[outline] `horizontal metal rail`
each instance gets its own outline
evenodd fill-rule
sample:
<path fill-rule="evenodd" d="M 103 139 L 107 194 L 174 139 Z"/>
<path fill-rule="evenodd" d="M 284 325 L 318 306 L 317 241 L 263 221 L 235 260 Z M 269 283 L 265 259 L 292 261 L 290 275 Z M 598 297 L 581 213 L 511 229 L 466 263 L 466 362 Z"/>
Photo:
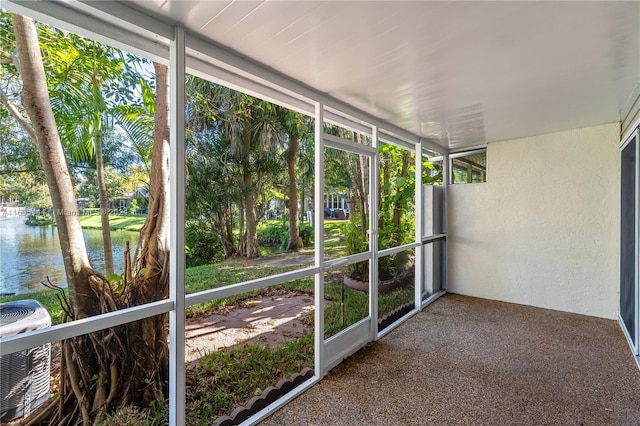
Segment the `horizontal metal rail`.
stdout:
<path fill-rule="evenodd" d="M 41 346 L 50 343 L 98 331 L 170 312 L 174 307 L 174 303 L 167 299 L 104 314 L 94 316 L 78 320 L 8 337 L 0 338 L 0 356 L 8 355 L 19 351 Z"/>
<path fill-rule="evenodd" d="M 416 248 L 420 246 L 420 243 L 413 242 L 415 243 L 406 244 L 401 246 L 395 247 L 390 248 L 378 251 L 378 257 L 382 257 L 398 253 L 403 251 L 412 249 Z"/>
<path fill-rule="evenodd" d="M 334 269 L 353 264 L 359 262 L 366 261 L 371 259 L 371 250 L 366 252 L 360 253 L 352 255 L 346 257 L 333 260 L 329 260 L 324 262 L 324 267 L 325 271 Z"/>
<path fill-rule="evenodd" d="M 446 234 L 442 233 L 444 234 L 438 234 L 427 237 L 422 238 L 422 244 L 428 244 L 437 241 L 446 240 Z"/>
<path fill-rule="evenodd" d="M 280 284 L 289 281 L 309 277 L 317 273 L 319 269 L 315 266 L 294 271 L 287 272 L 280 274 L 248 281 L 241 283 L 226 286 L 187 295 L 185 297 L 186 307 L 208 302 L 212 300 L 226 298 L 247 292 Z"/>
<path fill-rule="evenodd" d="M 363 155 L 372 156 L 376 155 L 377 149 L 370 146 L 361 144 L 342 138 L 324 133 L 323 138 L 325 143 L 325 147 L 327 147 L 355 153 Z"/>

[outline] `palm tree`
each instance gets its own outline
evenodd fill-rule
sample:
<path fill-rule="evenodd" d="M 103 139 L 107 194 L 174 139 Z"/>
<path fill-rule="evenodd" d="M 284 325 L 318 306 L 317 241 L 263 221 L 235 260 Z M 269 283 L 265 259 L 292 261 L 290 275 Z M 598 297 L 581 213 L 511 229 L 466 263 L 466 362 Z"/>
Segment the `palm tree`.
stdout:
<path fill-rule="evenodd" d="M 301 140 L 310 130 L 307 122 L 302 114 L 282 107 L 276 107 L 278 120 L 286 137 L 286 146 L 285 155 L 287 164 L 289 195 L 289 227 L 287 249 L 289 251 L 297 251 L 303 248 L 303 243 L 299 233 L 298 195 L 296 180 L 296 165 L 299 159 L 299 148 Z M 304 204 L 304 193 L 301 198 Z"/>
<path fill-rule="evenodd" d="M 229 159 L 238 165 L 240 183 L 239 187 L 240 199 L 235 201 L 240 208 L 240 226 L 241 236 L 238 251 L 245 258 L 255 258 L 261 256 L 257 235 L 257 218 L 256 200 L 266 174 L 274 172 L 278 169 L 279 163 L 272 148 L 276 147 L 282 136 L 278 129 L 276 109 L 272 104 L 237 91 L 204 80 L 193 78 L 188 83 L 193 98 L 187 112 L 190 117 L 190 122 L 198 125 L 193 127 L 200 131 L 215 122 L 216 131 L 211 133 L 212 137 L 228 143 L 230 154 Z"/>
<path fill-rule="evenodd" d="M 114 272 L 109 216 L 109 204 L 105 181 L 105 168 L 103 152 L 103 141 L 108 127 L 112 128 L 116 124 L 113 118 L 122 116 L 121 108 L 133 99 L 131 88 L 137 86 L 134 74 L 127 68 L 124 57 L 120 51 L 95 41 L 47 27 L 43 27 L 41 33 L 50 73 L 49 86 L 52 105 L 59 131 L 64 144 L 75 161 L 88 162 L 95 160 L 99 192 L 99 197 L 106 275 L 111 276 Z"/>
<path fill-rule="evenodd" d="M 297 163 L 299 176 L 301 180 L 300 195 L 300 201 L 303 212 L 309 208 L 313 209 L 313 203 L 314 197 L 313 186 L 315 169 L 314 150 L 314 145 L 313 122 L 310 122 L 308 127 L 310 131 L 302 138 L 299 150 L 299 154 Z M 307 188 L 310 189 L 311 204 L 307 208 L 306 201 Z"/>

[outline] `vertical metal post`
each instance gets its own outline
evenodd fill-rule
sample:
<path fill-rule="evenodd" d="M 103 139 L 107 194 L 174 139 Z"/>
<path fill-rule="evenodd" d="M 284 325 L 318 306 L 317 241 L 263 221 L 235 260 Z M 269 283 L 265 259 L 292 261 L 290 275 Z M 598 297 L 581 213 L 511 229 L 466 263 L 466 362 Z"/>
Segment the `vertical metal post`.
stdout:
<path fill-rule="evenodd" d="M 172 219 L 170 229 L 170 298 L 175 308 L 170 312 L 169 377 L 169 424 L 176 426 L 185 425 L 185 249 L 185 119 L 184 115 L 185 93 L 185 32 L 183 28 L 175 27 L 175 37 L 170 46 L 170 76 L 169 80 L 170 100 L 169 112 L 170 116 L 170 214 Z"/>
<path fill-rule="evenodd" d="M 634 222 L 635 226 L 635 258 L 635 301 L 632 302 L 635 304 L 635 321 L 634 330 L 635 328 L 634 347 L 636 357 L 640 352 L 640 271 L 640 197 L 640 131 L 636 130 L 634 139 L 635 147 L 635 192 L 634 196 L 635 200 L 635 218 Z"/>
<path fill-rule="evenodd" d="M 414 156 L 415 160 L 415 242 L 420 244 L 415 250 L 414 257 L 414 262 L 415 280 L 414 284 L 415 290 L 415 309 L 421 309 L 422 301 L 422 292 L 424 283 L 423 258 L 423 252 L 422 237 L 424 233 L 423 227 L 424 223 L 424 205 L 422 182 L 422 143 L 420 140 L 415 146 Z"/>
<path fill-rule="evenodd" d="M 369 212 L 369 233 L 370 249 L 371 253 L 369 263 L 369 275 L 370 279 L 369 288 L 369 309 L 371 321 L 371 340 L 375 340 L 378 332 L 378 219 L 378 191 L 380 175 L 379 172 L 379 148 L 378 130 L 377 126 L 372 126 L 372 147 L 377 149 L 375 155 L 370 157 L 369 190 L 370 195 L 369 200 L 370 205 Z"/>
<path fill-rule="evenodd" d="M 447 217 L 448 195 L 448 190 L 449 182 L 448 177 L 450 172 L 449 169 L 451 164 L 449 154 L 445 154 L 443 157 L 442 173 L 443 179 L 443 195 L 444 199 L 442 204 L 443 208 L 442 215 L 442 233 L 447 234 Z M 441 279 L 442 289 L 446 291 L 446 286 L 447 282 L 446 278 L 447 272 L 447 239 L 443 240 L 444 247 L 444 251 L 442 255 Z"/>
<path fill-rule="evenodd" d="M 315 179 L 314 196 L 314 233 L 315 245 L 314 262 L 319 271 L 315 275 L 314 290 L 315 312 L 314 335 L 315 357 L 315 376 L 321 378 L 325 375 L 324 356 L 324 201 L 324 154 L 323 105 L 318 102 L 315 106 L 315 170 L 314 175 Z"/>

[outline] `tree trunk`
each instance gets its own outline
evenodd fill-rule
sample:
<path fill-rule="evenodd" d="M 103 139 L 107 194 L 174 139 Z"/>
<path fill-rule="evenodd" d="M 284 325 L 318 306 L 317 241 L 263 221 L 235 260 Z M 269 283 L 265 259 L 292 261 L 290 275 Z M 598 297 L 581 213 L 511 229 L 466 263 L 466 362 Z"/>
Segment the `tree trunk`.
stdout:
<path fill-rule="evenodd" d="M 225 228 L 225 241 L 227 242 L 228 246 L 226 250 L 226 257 L 228 258 L 234 256 L 238 254 L 237 246 L 235 244 L 234 231 L 233 233 L 234 220 L 233 207 L 231 203 L 227 203 L 227 207 L 226 207 L 224 224 Z"/>
<path fill-rule="evenodd" d="M 67 280 L 70 302 L 76 318 L 84 318 L 96 314 L 95 297 L 88 279 L 93 273 L 87 254 L 77 211 L 77 205 L 74 194 L 74 190 L 51 107 L 35 25 L 31 19 L 14 14 L 12 18 L 20 64 L 20 72 L 23 84 L 22 102 L 31 121 L 37 138 L 36 140 L 52 202 Z"/>
<path fill-rule="evenodd" d="M 224 211 L 218 211 L 213 219 L 207 229 L 215 235 L 216 235 L 221 244 L 224 251 L 224 258 L 226 259 L 237 255 L 237 249 L 233 240 L 233 230 L 232 226 L 233 220 L 233 215 L 228 204 Z"/>
<path fill-rule="evenodd" d="M 367 229 L 367 222 L 366 218 L 368 214 L 369 182 L 369 176 L 367 162 L 370 157 L 358 154 L 357 157 L 358 183 L 359 187 L 361 207 L 362 209 L 362 224 L 363 228 Z M 360 135 L 354 132 L 354 140 L 361 144 L 365 144 L 365 139 L 363 135 Z"/>
<path fill-rule="evenodd" d="M 295 167 L 298 151 L 300 136 L 295 134 L 291 134 L 289 142 L 289 148 L 287 154 L 287 164 L 289 183 L 289 220 L 288 251 L 297 251 L 303 248 L 303 243 L 300 237 L 299 232 L 298 203 L 298 198 L 295 175 Z"/>
<path fill-rule="evenodd" d="M 145 224 L 141 230 L 136 259 L 137 271 L 137 283 L 130 296 L 130 305 L 137 305 L 167 298 L 169 289 L 170 227 L 169 183 L 170 173 L 170 139 L 168 109 L 168 67 L 154 62 L 156 78 L 156 105 L 149 199 L 148 214 Z M 131 382 L 132 395 L 128 395 L 129 401 L 141 407 L 153 400 L 161 398 L 168 374 L 168 348 L 165 331 L 167 314 L 141 320 L 130 324 L 130 334 L 131 356 L 128 362 L 132 365 Z"/>
<path fill-rule="evenodd" d="M 242 171 L 246 224 L 245 244 L 244 245 L 243 255 L 249 259 L 260 257 L 260 251 L 257 236 L 257 222 L 253 182 L 253 178 L 249 159 L 251 147 L 252 129 L 251 109 L 249 108 L 244 120 L 244 130 L 242 144 L 243 156 L 242 167 Z"/>
<path fill-rule="evenodd" d="M 344 151 L 345 162 L 351 182 L 350 194 L 350 214 L 359 213 L 360 227 L 363 236 L 367 236 L 367 211 L 366 206 L 367 200 L 364 192 L 362 176 L 362 169 L 360 159 L 360 154 L 355 154 L 359 157 L 355 161 L 351 161 L 350 153 Z"/>
<path fill-rule="evenodd" d="M 254 196 L 250 189 L 245 195 L 246 228 L 244 254 L 247 259 L 260 257 L 260 252 L 257 237 L 257 221 Z M 246 188 L 251 186 L 251 173 L 243 173 L 243 182 Z"/>
<path fill-rule="evenodd" d="M 104 162 L 102 150 L 102 132 L 100 123 L 94 140 L 95 144 L 96 161 L 97 177 L 99 189 L 99 199 L 101 219 L 105 269 L 106 275 L 110 277 L 114 272 L 112 245 L 109 218 L 109 211 L 108 198 L 104 174 Z"/>
<path fill-rule="evenodd" d="M 368 193 L 367 183 L 369 177 L 365 175 L 367 171 L 364 163 L 367 157 L 359 154 L 353 154 L 357 156 L 354 162 L 351 159 L 351 154 L 345 151 L 344 154 L 345 162 L 351 183 L 350 194 L 350 206 L 351 214 L 357 211 L 360 215 L 360 224 L 363 235 L 366 235 L 367 229 L 367 217 L 368 211 L 367 207 Z M 363 143 L 357 132 L 353 132 L 353 140 L 357 143 Z M 339 128 L 339 133 L 343 138 L 343 130 Z M 355 199 L 356 203 L 351 202 Z"/>

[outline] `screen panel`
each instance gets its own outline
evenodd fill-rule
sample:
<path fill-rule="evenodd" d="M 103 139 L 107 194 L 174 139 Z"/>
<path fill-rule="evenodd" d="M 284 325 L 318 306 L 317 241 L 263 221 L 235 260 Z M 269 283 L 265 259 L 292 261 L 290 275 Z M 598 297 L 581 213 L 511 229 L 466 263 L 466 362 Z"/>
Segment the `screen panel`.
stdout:
<path fill-rule="evenodd" d="M 621 157 L 621 202 L 620 269 L 621 273 L 620 280 L 620 314 L 626 329 L 634 347 L 637 347 L 636 336 L 636 320 L 637 298 L 635 280 L 636 282 L 636 267 L 635 250 L 637 234 L 636 225 L 636 213 L 635 209 L 637 192 L 636 183 L 636 153 L 637 137 L 622 150 Z"/>

